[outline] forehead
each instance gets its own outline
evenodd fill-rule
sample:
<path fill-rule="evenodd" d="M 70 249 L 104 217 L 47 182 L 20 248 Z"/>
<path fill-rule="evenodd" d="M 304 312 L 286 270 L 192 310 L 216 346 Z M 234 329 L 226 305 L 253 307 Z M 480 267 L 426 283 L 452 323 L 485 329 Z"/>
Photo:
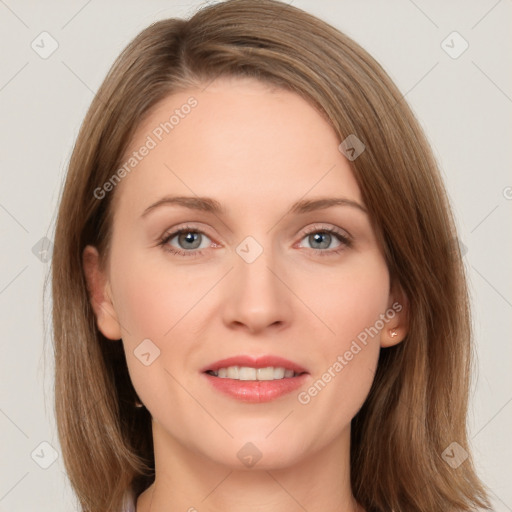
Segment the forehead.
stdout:
<path fill-rule="evenodd" d="M 174 93 L 160 102 L 138 128 L 123 158 L 123 163 L 129 171 L 116 188 L 116 200 L 119 208 L 135 206 L 139 210 L 145 204 L 171 193 L 215 197 L 229 208 L 247 208 L 249 204 L 262 206 L 274 201 L 291 203 L 307 195 L 339 194 L 357 201 L 361 200 L 360 192 L 348 161 L 338 149 L 339 141 L 336 133 L 320 113 L 298 94 L 251 79 L 221 78 L 208 85 Z"/>

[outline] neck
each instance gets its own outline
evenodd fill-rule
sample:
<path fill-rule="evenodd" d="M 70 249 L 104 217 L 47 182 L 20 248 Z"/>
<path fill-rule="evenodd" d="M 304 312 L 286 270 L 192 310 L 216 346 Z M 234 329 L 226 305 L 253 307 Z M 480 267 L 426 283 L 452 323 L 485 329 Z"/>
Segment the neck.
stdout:
<path fill-rule="evenodd" d="M 203 456 L 181 445 L 174 439 L 170 437 L 153 421 L 153 431 L 156 477 L 154 483 L 140 495 L 137 501 L 137 512 L 169 512 L 176 511 L 199 512 L 246 512 L 256 510 L 260 512 L 294 512 L 334 510 L 341 512 L 364 512 L 353 498 L 350 485 L 350 426 L 336 439 L 321 449 L 287 467 L 271 468 L 258 468 L 258 463 L 251 468 L 243 469 L 225 466 Z"/>

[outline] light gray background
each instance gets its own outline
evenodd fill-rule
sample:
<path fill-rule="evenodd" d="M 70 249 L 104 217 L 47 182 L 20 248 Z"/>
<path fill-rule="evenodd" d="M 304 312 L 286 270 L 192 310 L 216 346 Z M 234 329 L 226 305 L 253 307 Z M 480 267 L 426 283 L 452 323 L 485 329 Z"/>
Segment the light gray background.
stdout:
<path fill-rule="evenodd" d="M 57 200 L 73 144 L 89 104 L 116 56 L 139 31 L 160 18 L 189 16 L 202 3 L 197 1 L 58 1 L 0 0 L 1 61 L 0 66 L 1 149 L 0 156 L 0 222 L 2 246 L 0 253 L 0 304 L 2 333 L 0 363 L 0 511 L 69 511 L 78 509 L 63 470 L 53 414 L 53 368 L 48 316 L 46 334 L 43 328 L 42 285 L 50 266 L 36 257 L 31 250 L 45 235 L 52 241 Z M 366 48 L 394 79 L 422 123 L 442 169 L 457 220 L 472 293 L 477 358 L 469 421 L 471 442 L 479 472 L 491 490 L 496 512 L 512 511 L 512 445 L 510 438 L 512 419 L 512 344 L 510 339 L 512 299 L 511 236 L 512 185 L 511 164 L 512 121 L 511 32 L 512 0 L 450 1 L 403 0 L 359 2 L 355 0 L 328 1 L 294 0 L 293 4 L 330 22 Z M 455 30 L 469 43 L 469 48 L 456 59 L 448 55 L 440 43 Z M 58 42 L 58 49 L 45 60 L 30 47 L 45 30 Z M 59 457 L 45 470 L 38 464 L 51 463 L 51 449 L 40 442 L 52 444 Z M 446 43 L 460 49 L 460 40 Z"/>

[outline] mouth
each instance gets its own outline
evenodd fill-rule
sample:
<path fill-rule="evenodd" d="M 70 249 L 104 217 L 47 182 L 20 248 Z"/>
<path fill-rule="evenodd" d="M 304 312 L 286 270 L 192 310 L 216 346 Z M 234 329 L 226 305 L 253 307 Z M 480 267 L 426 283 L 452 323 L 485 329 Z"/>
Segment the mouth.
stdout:
<path fill-rule="evenodd" d="M 258 368 L 243 366 L 231 366 L 219 368 L 218 370 L 207 370 L 206 373 L 215 377 L 244 381 L 267 381 L 280 380 L 284 378 L 293 378 L 299 376 L 306 372 L 298 373 L 291 369 L 283 367 L 271 367 Z"/>
<path fill-rule="evenodd" d="M 266 402 L 277 398 L 289 393 L 303 385 L 309 374 L 306 369 L 293 362 L 286 359 L 274 356 L 237 356 L 216 362 L 201 370 L 208 382 L 218 391 L 233 398 L 247 402 Z"/>

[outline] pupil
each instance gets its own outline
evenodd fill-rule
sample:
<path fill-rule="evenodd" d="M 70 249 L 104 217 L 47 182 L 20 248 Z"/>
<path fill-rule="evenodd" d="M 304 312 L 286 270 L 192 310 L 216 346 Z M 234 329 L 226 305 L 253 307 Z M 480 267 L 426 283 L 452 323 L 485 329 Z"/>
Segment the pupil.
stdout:
<path fill-rule="evenodd" d="M 180 244 L 181 242 L 190 243 L 197 242 L 199 238 L 198 233 L 189 232 L 182 234 L 180 237 Z M 187 247 L 193 249 L 197 248 L 200 244 L 196 243 L 197 244 L 192 247 Z"/>
<path fill-rule="evenodd" d="M 325 243 L 325 239 L 321 248 L 328 248 L 330 239 L 330 234 L 328 233 L 316 233 L 313 235 L 314 243 L 318 243 L 322 244 L 322 237 L 327 237 L 327 243 Z"/>

